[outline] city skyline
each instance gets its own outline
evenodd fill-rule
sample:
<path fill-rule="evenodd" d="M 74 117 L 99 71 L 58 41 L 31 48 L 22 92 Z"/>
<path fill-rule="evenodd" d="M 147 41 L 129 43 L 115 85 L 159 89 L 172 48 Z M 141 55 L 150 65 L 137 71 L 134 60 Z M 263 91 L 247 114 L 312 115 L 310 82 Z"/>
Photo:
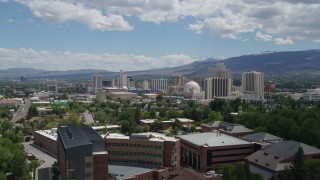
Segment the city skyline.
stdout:
<path fill-rule="evenodd" d="M 164 1 L 110 1 L 104 2 L 83 0 L 79 1 L 70 0 L 62 1 L 45 0 L 41 1 L 32 0 L 20 1 L 0 0 L 0 10 L 1 14 L 0 23 L 0 55 L 1 69 L 24 67 L 51 70 L 102 69 L 115 71 L 124 70 L 142 70 L 156 68 L 177 66 L 208 58 L 223 59 L 236 56 L 255 53 L 261 50 L 282 51 L 290 51 L 312 49 L 319 49 L 320 31 L 317 27 L 320 25 L 319 14 L 320 2 L 312 1 L 261 1 L 241 0 L 211 1 L 207 0 L 195 1 L 176 1 L 172 0 Z"/>

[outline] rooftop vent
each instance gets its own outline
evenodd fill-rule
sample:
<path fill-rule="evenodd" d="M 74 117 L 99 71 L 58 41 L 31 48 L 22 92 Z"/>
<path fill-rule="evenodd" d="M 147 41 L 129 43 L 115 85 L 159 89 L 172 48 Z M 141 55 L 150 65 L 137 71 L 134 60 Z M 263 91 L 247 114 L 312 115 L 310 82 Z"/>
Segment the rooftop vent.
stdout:
<path fill-rule="evenodd" d="M 277 159 L 280 157 L 277 155 L 275 155 L 274 158 Z"/>
<path fill-rule="evenodd" d="M 266 150 L 264 153 L 264 155 L 268 155 L 269 154 Z"/>
<path fill-rule="evenodd" d="M 266 163 L 266 166 L 269 166 L 269 163 Z"/>
<path fill-rule="evenodd" d="M 69 139 L 73 139 L 73 134 L 70 128 L 71 127 L 67 127 L 67 134 L 69 137 Z"/>

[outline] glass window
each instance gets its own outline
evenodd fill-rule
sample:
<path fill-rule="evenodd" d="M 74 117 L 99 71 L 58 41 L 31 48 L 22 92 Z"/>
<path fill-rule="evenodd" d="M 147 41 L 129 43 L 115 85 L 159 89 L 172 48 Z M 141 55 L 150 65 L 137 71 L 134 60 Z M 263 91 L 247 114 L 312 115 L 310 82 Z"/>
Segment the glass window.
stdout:
<path fill-rule="evenodd" d="M 87 167 L 85 168 L 91 168 L 92 167 L 92 163 L 90 162 L 86 162 L 85 166 Z"/>

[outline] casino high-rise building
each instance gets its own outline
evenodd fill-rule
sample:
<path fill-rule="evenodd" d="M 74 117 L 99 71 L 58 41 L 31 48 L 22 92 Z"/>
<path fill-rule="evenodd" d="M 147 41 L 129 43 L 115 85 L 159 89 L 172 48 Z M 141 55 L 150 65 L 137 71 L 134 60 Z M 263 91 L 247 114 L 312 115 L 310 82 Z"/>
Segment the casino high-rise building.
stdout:
<path fill-rule="evenodd" d="M 95 94 L 97 93 L 97 91 L 101 90 L 102 86 L 102 75 L 94 75 L 93 74 L 91 83 L 92 85 L 92 93 Z"/>
<path fill-rule="evenodd" d="M 264 95 L 264 75 L 262 72 L 258 72 L 253 71 L 249 72 L 244 72 L 242 75 L 242 85 L 244 97 L 245 96 L 259 99 L 263 99 Z"/>

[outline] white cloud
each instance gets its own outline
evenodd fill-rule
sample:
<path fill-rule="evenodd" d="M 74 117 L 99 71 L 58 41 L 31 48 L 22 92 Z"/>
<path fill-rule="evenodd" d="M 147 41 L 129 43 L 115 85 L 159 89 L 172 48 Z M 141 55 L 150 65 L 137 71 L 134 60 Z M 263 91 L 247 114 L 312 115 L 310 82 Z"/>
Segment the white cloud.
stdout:
<path fill-rule="evenodd" d="M 294 44 L 294 43 L 288 36 L 286 39 L 282 38 L 275 38 L 274 40 L 276 44 L 281 45 Z"/>
<path fill-rule="evenodd" d="M 264 34 L 259 31 L 256 33 L 256 36 L 257 40 L 268 41 L 272 41 L 272 36 L 268 34 Z"/>
<path fill-rule="evenodd" d="M 16 21 L 14 20 L 9 18 L 8 20 L 7 18 L 7 22 L 10 23 L 14 23 Z"/>
<path fill-rule="evenodd" d="M 0 3 L 4 3 L 8 2 L 8 0 L 0 0 Z"/>
<path fill-rule="evenodd" d="M 193 57 L 183 54 L 177 54 L 167 55 L 159 57 L 150 57 L 141 55 L 129 54 L 101 54 L 79 53 L 73 53 L 68 51 L 62 52 L 37 51 L 33 49 L 26 48 L 14 49 L 10 49 L 0 48 L 0 55 L 1 69 L 13 68 L 18 67 L 23 67 L 36 68 L 50 70 L 64 70 L 87 69 L 103 69 L 113 71 L 117 71 L 121 69 L 128 70 L 139 70 L 155 68 L 168 67 L 172 67 L 190 63 L 194 61 Z"/>
<path fill-rule="evenodd" d="M 121 15 L 111 14 L 105 15 L 99 10 L 86 7 L 85 4 L 78 3 L 76 4 L 66 2 L 51 0 L 44 0 L 40 1 L 36 0 L 28 0 L 24 1 L 19 1 L 29 7 L 35 16 L 41 18 L 45 21 L 51 23 L 62 23 L 68 21 L 77 21 L 81 23 L 86 24 L 89 28 L 103 31 L 122 30 L 131 30 L 134 28 L 126 21 L 125 21 Z"/>
<path fill-rule="evenodd" d="M 159 24 L 163 22 L 173 22 L 178 21 L 186 17 L 192 17 L 189 19 L 194 19 L 194 23 L 191 22 L 188 28 L 198 33 L 202 32 L 206 29 L 224 38 L 240 39 L 245 34 L 251 32 L 262 32 L 275 38 L 288 36 L 293 40 L 320 40 L 320 5 L 320 1 L 316 0 L 310 0 L 306 1 L 300 0 L 203 0 L 111 0 L 104 1 L 80 0 L 23 0 L 19 0 L 31 9 L 34 15 L 50 22 L 59 23 L 71 20 L 77 21 L 87 25 L 92 29 L 107 30 L 129 30 L 133 28 L 123 17 L 128 17 L 133 16 L 137 17 L 142 21 L 155 23 Z"/>
<path fill-rule="evenodd" d="M 201 34 L 202 32 L 202 30 L 204 26 L 203 24 L 190 24 L 189 27 L 189 29 L 194 31 L 198 34 Z"/>

